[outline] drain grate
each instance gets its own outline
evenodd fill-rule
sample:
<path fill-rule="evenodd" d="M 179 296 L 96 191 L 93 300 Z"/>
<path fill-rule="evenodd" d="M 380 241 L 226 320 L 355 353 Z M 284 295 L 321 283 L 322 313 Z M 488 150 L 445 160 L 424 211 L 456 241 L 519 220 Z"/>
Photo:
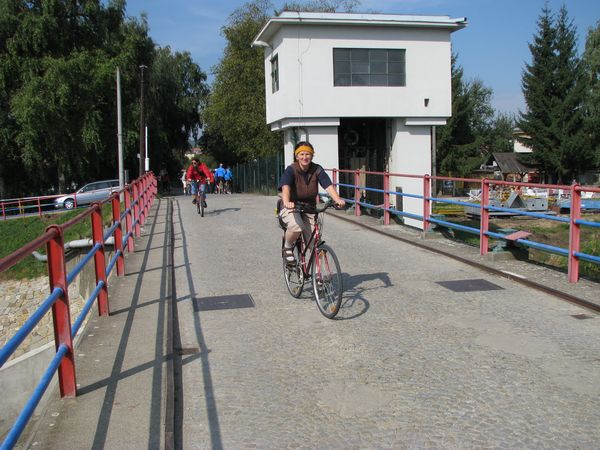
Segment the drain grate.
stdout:
<path fill-rule="evenodd" d="M 197 347 L 193 347 L 189 348 L 176 348 L 175 351 L 178 355 L 190 355 L 199 353 L 199 348 Z"/>
<path fill-rule="evenodd" d="M 591 319 L 595 317 L 585 314 L 576 314 L 570 316 L 579 320 Z"/>
<path fill-rule="evenodd" d="M 467 292 L 482 291 L 503 290 L 503 288 L 486 280 L 482 279 L 470 279 L 466 280 L 461 280 L 443 281 L 435 282 L 438 284 L 454 292 Z"/>
<path fill-rule="evenodd" d="M 239 294 L 241 295 L 218 296 L 199 298 L 194 299 L 194 309 L 196 312 L 201 311 L 226 310 L 230 309 L 251 308 L 255 306 L 255 304 L 252 298 L 249 294 Z"/>

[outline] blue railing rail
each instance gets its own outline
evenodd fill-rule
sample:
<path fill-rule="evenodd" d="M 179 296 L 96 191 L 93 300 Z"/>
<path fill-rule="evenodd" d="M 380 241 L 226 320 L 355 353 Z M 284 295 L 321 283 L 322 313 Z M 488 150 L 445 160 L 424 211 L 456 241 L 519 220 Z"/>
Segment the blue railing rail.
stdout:
<path fill-rule="evenodd" d="M 568 280 L 576 283 L 579 279 L 579 262 L 584 261 L 600 265 L 600 256 L 581 251 L 581 228 L 600 229 L 600 223 L 582 219 L 582 193 L 593 194 L 600 194 L 600 187 L 577 185 L 557 185 L 503 181 L 495 180 L 448 177 L 354 170 L 327 169 L 332 175 L 334 184 L 339 188 L 345 188 L 352 196 L 344 199 L 355 205 L 355 215 L 360 216 L 362 207 L 383 212 L 384 224 L 389 225 L 391 216 L 398 216 L 419 222 L 422 229 L 427 232 L 430 226 L 434 224 L 480 236 L 480 253 L 484 256 L 489 250 L 489 238 L 508 241 L 519 245 L 564 256 L 568 258 Z M 490 212 L 506 213 L 518 216 L 526 216 L 560 222 L 569 224 L 569 244 L 568 248 L 538 242 L 521 237 L 513 238 L 512 234 L 498 233 L 489 230 Z M 570 199 L 568 217 L 510 208 L 491 203 L 490 194 L 492 187 L 508 188 L 518 192 L 531 189 L 548 190 L 566 193 Z M 465 201 L 431 196 L 432 181 L 446 181 L 466 183 L 479 186 L 478 201 Z M 478 211 L 480 223 L 478 228 L 454 223 L 431 215 L 433 203 L 440 203 L 472 208 Z M 367 202 L 368 193 L 383 194 L 383 204 L 376 204 Z M 365 183 L 368 174 L 371 179 L 380 175 L 383 188 L 370 186 Z M 347 180 L 353 178 L 354 183 L 338 181 L 342 173 Z M 397 180 L 396 190 L 391 190 L 392 180 Z M 404 199 L 416 200 L 410 205 L 406 205 Z"/>
<path fill-rule="evenodd" d="M 17 442 L 55 374 L 59 372 L 59 386 L 62 397 L 72 397 L 76 395 L 76 376 L 73 346 L 73 340 L 81 328 L 94 303 L 98 302 L 99 315 L 109 315 L 109 302 L 107 286 L 107 278 L 116 264 L 118 276 L 124 275 L 124 249 L 133 250 L 133 236 L 140 237 L 140 228 L 143 224 L 157 192 L 157 184 L 153 173 L 148 173 L 114 194 L 107 200 L 94 204 L 83 212 L 64 224 L 49 226 L 44 234 L 4 258 L 0 259 L 0 272 L 5 271 L 30 255 L 41 246 L 45 245 L 47 250 L 49 283 L 51 293 L 0 350 L 0 368 L 5 364 L 48 311 L 53 310 L 56 353 L 19 415 L 0 446 L 1 450 L 13 448 Z M 65 230 L 87 218 L 91 215 L 91 226 L 93 247 L 73 268 L 68 274 L 66 271 L 63 235 Z M 71 324 L 68 289 L 69 285 L 92 259 L 94 259 L 96 278 L 96 286 L 86 301 L 78 317 Z M 107 230 L 103 230 L 102 215 L 102 206 L 108 202 L 112 203 L 112 226 Z M 107 239 L 112 236 L 114 240 L 114 255 L 107 264 L 105 259 L 104 246 Z M 121 206 L 120 197 L 125 201 Z"/>

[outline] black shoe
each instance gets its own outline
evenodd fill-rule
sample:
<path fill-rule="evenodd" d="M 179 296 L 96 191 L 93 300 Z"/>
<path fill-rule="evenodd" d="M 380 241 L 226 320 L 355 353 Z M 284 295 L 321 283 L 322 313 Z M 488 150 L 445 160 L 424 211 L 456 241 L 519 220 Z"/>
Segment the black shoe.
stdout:
<path fill-rule="evenodd" d="M 196 204 L 197 202 L 196 198 L 195 197 L 192 201 L 193 204 Z"/>
<path fill-rule="evenodd" d="M 206 201 L 202 201 L 202 206 L 205 208 L 207 208 L 207 204 Z"/>

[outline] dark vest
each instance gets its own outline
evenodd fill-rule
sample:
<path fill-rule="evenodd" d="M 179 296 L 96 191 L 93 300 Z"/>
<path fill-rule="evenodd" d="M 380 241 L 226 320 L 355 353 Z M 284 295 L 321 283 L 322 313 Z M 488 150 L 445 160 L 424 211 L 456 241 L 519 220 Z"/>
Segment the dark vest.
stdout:
<path fill-rule="evenodd" d="M 308 203 L 314 205 L 316 204 L 316 197 L 318 194 L 318 176 L 323 169 L 318 165 L 311 162 L 307 172 L 303 172 L 298 163 L 294 162 L 292 166 L 294 170 L 295 180 L 294 186 L 291 187 L 291 201 L 298 201 Z"/>

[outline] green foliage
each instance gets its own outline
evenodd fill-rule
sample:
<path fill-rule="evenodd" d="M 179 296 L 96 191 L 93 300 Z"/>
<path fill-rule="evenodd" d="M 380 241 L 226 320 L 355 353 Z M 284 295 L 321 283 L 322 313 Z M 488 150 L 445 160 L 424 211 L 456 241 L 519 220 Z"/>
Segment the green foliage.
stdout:
<path fill-rule="evenodd" d="M 600 168 L 600 21 L 598 21 L 595 27 L 590 29 L 587 36 L 585 50 L 583 56 L 584 75 L 588 85 L 588 90 L 584 102 L 586 116 L 585 120 L 586 130 L 589 134 L 590 138 L 591 151 L 595 156 L 595 166 Z"/>
<path fill-rule="evenodd" d="M 436 172 L 443 174 L 450 174 L 461 177 L 470 176 L 473 170 L 479 167 L 493 152 L 504 151 L 511 151 L 513 120 L 509 116 L 501 115 L 494 116 L 494 112 L 491 106 L 492 90 L 476 79 L 468 82 L 463 81 L 463 68 L 457 64 L 456 55 L 452 56 L 452 77 L 451 81 L 452 95 L 452 115 L 445 126 L 436 128 L 437 146 Z"/>
<path fill-rule="evenodd" d="M 158 173 L 160 167 L 167 166 L 174 173 L 178 168 L 177 159 L 188 146 L 188 135 L 197 135 L 201 125 L 199 111 L 206 101 L 207 89 L 204 74 L 187 53 L 176 53 L 157 47 L 149 37 L 145 16 L 139 20 L 125 17 L 125 0 L 59 0 L 39 2 L 0 0 L 0 185 L 8 187 L 5 196 L 39 195 L 52 186 L 62 191 L 73 182 L 78 184 L 104 178 L 115 178 L 117 174 L 117 114 L 115 82 L 116 68 L 120 67 L 123 120 L 124 162 L 132 179 L 138 175 L 140 96 L 140 65 L 147 65 L 145 113 L 149 130 L 151 169 Z"/>
<path fill-rule="evenodd" d="M 272 10 L 272 4 L 265 0 L 255 0 L 235 10 L 230 16 L 227 25 L 223 26 L 222 33 L 227 41 L 223 57 L 213 69 L 215 79 L 205 113 L 206 131 L 213 136 L 221 135 L 226 148 L 230 148 L 238 160 L 252 159 L 258 156 L 272 154 L 278 150 L 281 145 L 279 133 L 272 133 L 266 123 L 264 63 L 263 49 L 250 47 L 254 38 L 268 19 Z"/>
<path fill-rule="evenodd" d="M 78 210 L 55 214 L 47 214 L 40 217 L 29 217 L 0 221 L 0 258 L 3 258 L 42 235 L 47 227 L 52 224 L 62 224 L 83 212 Z M 13 279 L 27 279 L 47 274 L 47 263 L 38 261 L 32 257 L 27 257 L 5 272 L 0 273 L 0 280 Z M 91 237 L 91 224 L 88 216 L 86 219 L 70 227 L 64 232 L 64 242 Z M 110 204 L 105 204 L 102 211 L 103 221 L 106 227 L 112 223 L 112 208 Z M 45 253 L 45 247 L 38 249 L 39 253 Z"/>
<path fill-rule="evenodd" d="M 340 11 L 347 12 L 353 12 L 357 6 L 359 6 L 361 2 L 358 0 L 313 0 L 311 1 L 302 3 L 300 2 L 286 2 L 280 11 L 296 11 L 319 12 L 336 12 Z"/>
<path fill-rule="evenodd" d="M 522 80 L 527 110 L 520 115 L 519 126 L 524 133 L 521 141 L 533 150 L 533 157 L 540 165 L 551 181 L 561 183 L 569 182 L 595 162 L 595 154 L 590 144 L 589 135 L 584 125 L 584 110 L 583 105 L 586 94 L 586 86 L 582 64 L 576 54 L 576 38 L 575 27 L 568 18 L 566 9 L 563 5 L 556 18 L 546 6 L 543 10 L 537 22 L 538 29 L 533 42 L 529 46 L 532 56 L 532 62 L 526 65 Z"/>

